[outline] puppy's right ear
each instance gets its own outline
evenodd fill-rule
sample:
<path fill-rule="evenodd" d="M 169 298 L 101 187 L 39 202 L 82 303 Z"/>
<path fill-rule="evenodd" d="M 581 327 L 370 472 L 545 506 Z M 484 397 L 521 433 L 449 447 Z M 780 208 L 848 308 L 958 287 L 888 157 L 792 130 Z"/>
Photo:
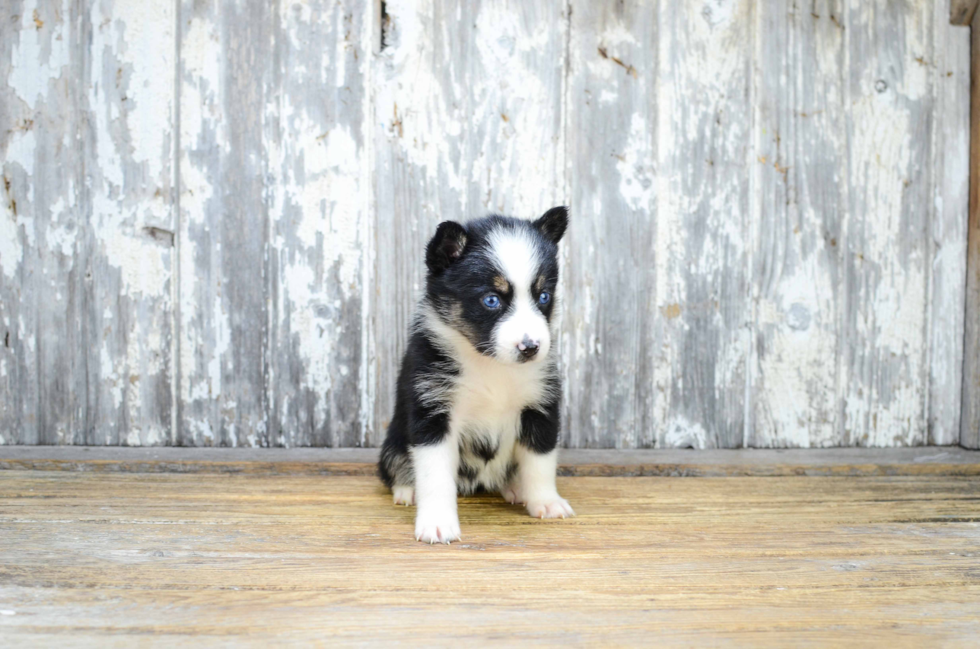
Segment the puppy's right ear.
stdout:
<path fill-rule="evenodd" d="M 427 246 L 426 255 L 426 265 L 433 274 L 440 274 L 461 257 L 467 242 L 467 233 L 461 224 L 451 221 L 445 221 L 438 226 L 436 233 Z"/>

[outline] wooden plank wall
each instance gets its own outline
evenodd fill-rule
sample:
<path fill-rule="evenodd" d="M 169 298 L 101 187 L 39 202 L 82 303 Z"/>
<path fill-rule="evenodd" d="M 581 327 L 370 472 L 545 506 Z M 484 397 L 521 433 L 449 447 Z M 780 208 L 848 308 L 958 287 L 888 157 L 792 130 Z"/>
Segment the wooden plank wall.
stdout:
<path fill-rule="evenodd" d="M 0 215 L 0 442 L 234 446 L 376 446 L 384 436 L 404 337 L 423 278 L 420 250 L 437 222 L 496 211 L 532 217 L 556 203 L 572 205 L 572 224 L 563 252 L 562 366 L 565 376 L 565 443 L 574 447 L 740 447 L 894 446 L 957 443 L 961 424 L 969 148 L 970 29 L 949 25 L 950 2 L 712 0 L 702 3 L 483 0 L 144 2 L 14 0 L 0 20 L 0 153 L 4 182 Z"/>
<path fill-rule="evenodd" d="M 966 448 L 980 449 L 980 83 L 974 82 L 971 87 L 970 123 L 970 187 L 968 233 L 966 318 L 962 400 L 963 404 L 960 443 Z M 980 80 L 980 12 L 974 12 L 972 31 L 972 78 Z"/>
<path fill-rule="evenodd" d="M 0 439 L 8 443 L 45 444 L 164 444 L 170 441 L 172 398 L 173 169 L 176 115 L 174 97 L 175 52 L 173 3 L 168 0 L 149 0 L 143 3 L 60 2 L 6 3 L 0 21 L 0 154 L 4 194 L 0 204 L 0 307 L 3 343 L 0 359 Z"/>

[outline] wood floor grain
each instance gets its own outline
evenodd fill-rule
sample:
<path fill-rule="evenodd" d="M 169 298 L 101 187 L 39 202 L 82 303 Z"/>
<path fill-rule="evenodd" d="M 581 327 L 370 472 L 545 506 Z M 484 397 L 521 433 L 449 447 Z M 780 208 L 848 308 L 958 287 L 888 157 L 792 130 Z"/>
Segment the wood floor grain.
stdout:
<path fill-rule="evenodd" d="M 413 508 L 396 507 L 374 478 L 364 477 L 0 471 L 0 646 L 220 645 L 618 645 L 918 645 L 975 646 L 980 634 L 980 477 L 561 478 L 558 486 L 580 515 L 568 521 L 537 521 L 492 496 L 461 500 L 462 544 L 428 547 L 412 540 Z"/>

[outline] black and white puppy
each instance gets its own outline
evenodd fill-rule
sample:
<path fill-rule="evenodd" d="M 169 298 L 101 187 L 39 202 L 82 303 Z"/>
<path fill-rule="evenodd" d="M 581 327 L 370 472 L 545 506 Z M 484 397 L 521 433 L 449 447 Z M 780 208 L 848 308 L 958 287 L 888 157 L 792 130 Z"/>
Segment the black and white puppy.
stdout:
<path fill-rule="evenodd" d="M 557 450 L 561 388 L 552 349 L 555 336 L 558 269 L 558 244 L 568 226 L 567 208 L 555 207 L 533 222 L 494 215 L 464 224 L 449 221 L 441 223 L 426 250 L 427 286 L 415 316 L 398 380 L 395 410 L 379 460 L 380 476 L 393 493 L 395 504 L 417 504 L 415 535 L 418 541 L 448 543 L 460 539 L 456 497 L 483 490 L 499 492 L 508 503 L 525 503 L 529 514 L 537 518 L 564 518 L 575 514 L 556 489 Z"/>

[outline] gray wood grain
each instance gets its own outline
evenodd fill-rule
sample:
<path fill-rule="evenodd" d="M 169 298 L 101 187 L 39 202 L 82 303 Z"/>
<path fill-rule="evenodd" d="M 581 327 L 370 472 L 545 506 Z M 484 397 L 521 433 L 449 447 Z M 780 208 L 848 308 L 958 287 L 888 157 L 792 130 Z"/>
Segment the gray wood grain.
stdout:
<path fill-rule="evenodd" d="M 565 245 L 563 349 L 566 443 L 573 447 L 651 447 L 656 443 L 658 432 L 664 424 L 670 385 L 658 371 L 671 362 L 664 352 L 665 324 L 659 311 L 657 274 L 664 266 L 654 255 L 657 225 L 658 85 L 657 4 L 648 2 L 625 2 L 614 6 L 586 1 L 571 2 L 567 107 L 567 175 L 572 218 Z"/>
<path fill-rule="evenodd" d="M 171 286 L 174 212 L 172 187 L 175 122 L 173 94 L 175 76 L 174 5 L 168 0 L 152 0 L 136 4 L 125 2 L 89 2 L 80 20 L 79 58 L 84 62 L 84 111 L 78 115 L 85 145 L 82 167 L 85 187 L 83 194 L 87 216 L 80 219 L 76 261 L 85 259 L 85 279 L 75 286 L 82 300 L 87 413 L 82 439 L 86 444 L 153 445 L 169 443 L 172 421 L 171 366 Z"/>
<path fill-rule="evenodd" d="M 964 335 L 967 231 L 968 227 L 970 132 L 970 28 L 949 26 L 937 3 L 935 65 L 933 69 L 937 119 L 931 166 L 934 174 L 934 194 L 931 230 L 931 304 L 928 347 L 930 357 L 928 443 L 940 445 L 958 444 L 961 425 Z"/>
<path fill-rule="evenodd" d="M 933 3 L 921 2 L 899 7 L 878 3 L 849 4 L 843 20 L 847 65 L 845 73 L 845 105 L 849 106 L 847 121 L 848 154 L 847 161 L 848 208 L 842 231 L 843 258 L 841 375 L 842 433 L 840 441 L 846 445 L 888 446 L 924 444 L 927 438 L 926 414 L 927 384 L 926 348 L 929 216 L 933 199 L 929 163 L 933 141 L 934 105 L 929 66 L 933 64 Z"/>
<path fill-rule="evenodd" d="M 78 344 L 80 311 L 74 290 L 77 277 L 84 272 L 76 263 L 75 231 L 84 226 L 84 216 L 76 206 L 75 190 L 79 187 L 81 162 L 75 148 L 77 122 L 73 108 L 79 91 L 72 45 L 78 41 L 70 3 L 50 2 L 34 7 L 16 1 L 4 16 L 4 27 L 0 32 L 0 150 L 2 155 L 3 193 L 0 203 L 0 318 L 3 340 L 0 359 L 0 433 L 5 443 L 46 444 L 71 443 L 84 406 L 73 401 L 74 387 L 80 383 L 69 351 Z"/>
<path fill-rule="evenodd" d="M 980 448 L 980 84 L 971 84 L 970 122 L 970 192 L 969 205 L 965 323 L 961 429 L 960 434 L 960 444 L 967 448 Z M 971 73 L 974 78 L 980 78 L 980 19 L 975 15 L 971 33 Z"/>
<path fill-rule="evenodd" d="M 185 4 L 182 32 L 181 271 L 180 444 L 324 446 L 354 445 L 360 441 L 364 376 L 362 369 L 362 302 L 369 182 L 364 159 L 368 18 L 360 2 L 325 2 Z"/>
<path fill-rule="evenodd" d="M 275 23 L 275 66 L 266 111 L 275 130 L 263 145 L 270 162 L 270 214 L 272 231 L 269 244 L 271 292 L 269 345 L 270 441 L 279 446 L 355 446 L 361 443 L 363 410 L 374 406 L 366 400 L 362 338 L 371 324 L 365 320 L 363 278 L 371 245 L 367 223 L 370 200 L 370 179 L 366 153 L 368 132 L 366 76 L 371 54 L 371 14 L 357 1 L 320 0 L 302 4 L 280 3 Z"/>
<path fill-rule="evenodd" d="M 757 164 L 752 145 L 751 76 L 754 33 L 751 24 L 754 6 L 746 1 L 723 0 L 700 5 L 661 3 L 659 7 L 658 65 L 660 72 L 657 101 L 658 124 L 657 233 L 653 260 L 656 265 L 658 306 L 667 323 L 663 357 L 657 361 L 656 383 L 667 390 L 667 408 L 658 437 L 659 447 L 725 448 L 742 446 L 747 422 L 747 368 L 751 333 L 750 218 L 749 165 Z"/>
<path fill-rule="evenodd" d="M 182 445 L 231 445 L 266 446 L 270 443 L 267 380 L 269 373 L 268 342 L 270 307 L 268 302 L 270 221 L 266 192 L 269 167 L 263 140 L 267 129 L 267 106 L 275 103 L 270 93 L 274 61 L 274 10 L 268 3 L 257 0 L 227 3 L 185 2 L 181 4 L 180 37 L 181 76 L 179 90 L 180 113 L 179 334 L 179 418 L 176 442 Z"/>
<path fill-rule="evenodd" d="M 559 3 L 528 3 L 511 0 L 485 2 L 426 0 L 415 3 L 387 3 L 386 47 L 378 56 L 374 77 L 375 260 L 371 282 L 375 388 L 369 397 L 375 404 L 373 423 L 365 431 L 364 444 L 379 445 L 392 413 L 395 382 L 411 314 L 422 289 L 424 247 L 440 220 L 463 220 L 496 212 L 531 218 L 564 201 L 562 121 L 562 90 L 567 21 Z"/>
<path fill-rule="evenodd" d="M 170 2 L 155 1 L 137 7 L 96 2 L 17 4 L 5 19 L 3 55 L 3 133 L 5 206 L 0 263 L 3 267 L 2 301 L 4 336 L 2 428 L 5 440 L 31 443 L 166 444 L 171 426 L 170 294 L 172 209 L 170 188 L 173 126 L 173 14 Z M 131 40 L 160 53 L 158 58 L 147 59 Z"/>
<path fill-rule="evenodd" d="M 968 26 L 972 23 L 978 3 L 977 0 L 950 0 L 949 5 L 949 18 L 950 22 L 956 25 L 961 25 Z M 936 3 L 941 5 L 943 3 Z"/>
<path fill-rule="evenodd" d="M 953 447 L 928 447 L 906 448 L 758 449 L 714 449 L 710 450 L 670 449 L 647 450 L 565 449 L 560 453 L 559 476 L 663 476 L 667 477 L 784 476 L 887 476 L 919 475 L 980 476 L 980 452 Z M 379 451 L 368 448 L 256 448 L 33 446 L 0 446 L 0 471 L 20 470 L 111 473 L 216 473 L 282 476 L 289 475 L 374 475 Z"/>
<path fill-rule="evenodd" d="M 839 441 L 837 352 L 841 341 L 837 331 L 841 310 L 838 288 L 841 282 L 841 223 L 846 211 L 847 182 L 843 175 L 846 152 L 844 85 L 845 54 L 842 3 L 830 0 L 806 6 L 776 1 L 758 3 L 756 28 L 759 40 L 754 98 L 756 155 L 752 163 L 754 221 L 758 222 L 753 247 L 753 284 L 755 323 L 752 358 L 752 402 L 753 423 L 747 445 L 760 447 L 808 447 L 833 446 Z"/>

